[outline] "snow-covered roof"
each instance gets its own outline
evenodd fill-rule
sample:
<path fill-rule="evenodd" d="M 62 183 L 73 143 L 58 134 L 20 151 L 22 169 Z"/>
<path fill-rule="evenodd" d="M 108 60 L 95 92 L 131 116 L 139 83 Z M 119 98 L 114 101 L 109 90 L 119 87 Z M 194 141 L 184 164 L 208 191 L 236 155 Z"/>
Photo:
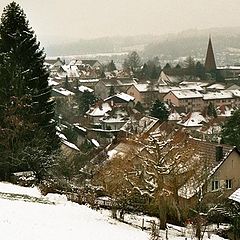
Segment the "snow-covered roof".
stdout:
<path fill-rule="evenodd" d="M 203 94 L 203 100 L 207 100 L 220 99 L 229 99 L 233 98 L 233 93 L 231 91 L 227 90 L 223 90 L 219 92 L 210 92 Z"/>
<path fill-rule="evenodd" d="M 80 151 L 80 150 L 76 145 L 72 143 L 67 141 L 67 140 L 62 139 L 61 142 L 68 147 L 75 150 Z"/>
<path fill-rule="evenodd" d="M 63 88 L 58 88 L 60 89 L 53 88 L 52 90 L 55 92 L 64 96 L 68 96 L 75 95 L 74 93 L 70 91 Z"/>
<path fill-rule="evenodd" d="M 107 101 L 113 98 L 114 97 L 120 98 L 121 99 L 127 102 L 134 101 L 135 98 L 132 96 L 122 92 L 120 93 L 119 93 L 115 95 L 109 97 L 103 100 L 106 101 Z"/>
<path fill-rule="evenodd" d="M 138 120 L 129 120 L 122 126 L 121 130 L 128 132 L 134 131 L 136 133 L 140 133 L 142 134 L 148 132 L 153 126 L 159 122 L 159 119 L 149 116 L 145 116 Z"/>
<path fill-rule="evenodd" d="M 97 83 L 99 80 L 100 79 L 79 79 L 79 83 Z"/>
<path fill-rule="evenodd" d="M 57 131 L 56 134 L 56 136 L 57 134 L 59 138 L 65 140 L 67 140 L 67 137 L 62 133 Z"/>
<path fill-rule="evenodd" d="M 171 112 L 168 118 L 169 121 L 177 121 L 181 120 L 181 117 L 179 113 L 175 112 L 172 113 Z"/>
<path fill-rule="evenodd" d="M 83 93 L 84 91 L 93 92 L 94 90 L 88 87 L 84 86 L 80 86 L 79 85 L 78 90 Z"/>
<path fill-rule="evenodd" d="M 197 98 L 202 98 L 202 94 L 197 91 L 185 90 L 179 90 L 177 91 L 171 91 L 178 99 L 182 99 Z"/>
<path fill-rule="evenodd" d="M 67 76 L 71 78 L 72 77 L 76 78 L 79 77 L 79 71 L 77 66 L 73 65 L 62 65 L 61 67 L 62 69 L 65 73 L 61 75 Z"/>
<path fill-rule="evenodd" d="M 160 73 L 158 81 L 159 85 L 167 85 L 167 83 L 171 83 L 172 82 L 168 75 L 165 74 L 164 71 L 160 71 L 162 72 Z"/>
<path fill-rule="evenodd" d="M 182 82 L 178 84 L 181 86 L 197 86 L 206 87 L 206 86 L 210 84 L 207 82 L 202 82 L 196 81 L 198 82 L 194 81 L 182 81 Z"/>
<path fill-rule="evenodd" d="M 181 125 L 185 127 L 200 127 L 204 124 L 201 123 L 205 122 L 206 123 L 207 121 L 201 114 L 200 112 L 195 112 L 191 113 L 185 121 L 182 120 L 177 123 L 180 125 Z"/>
<path fill-rule="evenodd" d="M 100 145 L 98 141 L 94 139 L 91 139 L 91 141 L 95 147 L 99 147 Z"/>
<path fill-rule="evenodd" d="M 135 98 L 132 96 L 122 92 L 120 94 L 119 92 L 116 96 L 128 102 L 131 101 L 133 101 Z"/>
<path fill-rule="evenodd" d="M 227 117 L 233 116 L 232 115 L 235 109 L 231 107 L 222 105 L 223 106 L 217 107 L 217 112 L 218 116 L 222 116 Z"/>
<path fill-rule="evenodd" d="M 203 90 L 202 86 L 201 86 L 197 84 L 189 84 L 187 85 L 171 86 L 160 86 L 159 89 L 159 93 L 167 93 L 171 91 L 183 91 L 188 90 L 197 91 L 201 91 Z"/>
<path fill-rule="evenodd" d="M 225 85 L 218 83 L 217 84 L 213 84 L 207 87 L 207 89 L 211 89 L 224 90 L 225 89 Z"/>
<path fill-rule="evenodd" d="M 236 85 L 238 84 L 234 84 L 232 85 L 226 89 L 229 90 L 238 90 L 236 89 L 240 90 L 240 86 Z"/>
<path fill-rule="evenodd" d="M 149 89 L 149 84 L 145 83 L 141 83 L 143 84 L 134 84 L 135 88 L 140 92 L 145 92 L 149 91 L 150 87 Z M 158 91 L 158 88 L 156 87 L 154 87 L 154 91 Z"/>
<path fill-rule="evenodd" d="M 238 188 L 233 194 L 229 196 L 229 199 L 233 200 L 239 203 L 240 203 L 240 188 Z"/>
<path fill-rule="evenodd" d="M 105 116 L 107 112 L 111 111 L 112 109 L 110 105 L 108 105 L 110 104 L 106 102 L 104 103 L 103 103 L 99 106 L 98 106 L 93 109 L 91 109 L 86 113 L 90 116 L 96 117 Z"/>
<path fill-rule="evenodd" d="M 73 125 L 78 129 L 84 132 L 88 131 L 83 127 L 80 126 L 79 123 L 74 123 Z"/>
<path fill-rule="evenodd" d="M 240 89 L 236 89 L 234 90 L 228 90 L 236 97 L 240 97 Z"/>
<path fill-rule="evenodd" d="M 239 70 L 240 72 L 240 66 L 220 66 L 216 68 L 219 70 Z"/>
<path fill-rule="evenodd" d="M 49 79 L 48 82 L 49 86 L 56 86 L 60 84 L 52 79 Z"/>

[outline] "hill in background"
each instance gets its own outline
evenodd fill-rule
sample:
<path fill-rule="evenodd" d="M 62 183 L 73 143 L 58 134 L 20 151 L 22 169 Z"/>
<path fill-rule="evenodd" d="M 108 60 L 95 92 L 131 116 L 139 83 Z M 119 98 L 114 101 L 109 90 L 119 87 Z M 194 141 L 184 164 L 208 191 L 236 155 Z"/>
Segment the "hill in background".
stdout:
<path fill-rule="evenodd" d="M 155 56 L 159 56 L 160 60 L 169 61 L 177 61 L 184 57 L 191 56 L 200 60 L 205 58 L 209 34 L 211 34 L 217 65 L 235 64 L 240 64 L 240 27 L 236 27 L 232 28 L 215 28 L 200 30 L 192 29 L 175 34 L 169 34 L 156 36 L 150 35 L 143 35 L 123 37 L 111 37 L 91 39 L 90 40 L 82 39 L 78 41 L 59 44 L 46 45 L 45 48 L 48 56 L 75 55 L 106 53 L 118 53 L 129 52 L 134 50 L 140 53 L 144 60 L 151 58 Z"/>

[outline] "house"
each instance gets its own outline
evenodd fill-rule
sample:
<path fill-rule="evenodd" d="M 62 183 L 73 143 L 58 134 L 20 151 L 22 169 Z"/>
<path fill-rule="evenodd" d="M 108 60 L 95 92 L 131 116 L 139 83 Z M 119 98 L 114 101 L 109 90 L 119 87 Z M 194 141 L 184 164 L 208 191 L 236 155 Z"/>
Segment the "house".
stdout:
<path fill-rule="evenodd" d="M 198 169 L 196 169 L 195 175 L 192 177 L 179 188 L 178 193 L 180 200 L 181 205 L 186 207 L 186 209 L 194 205 L 198 201 L 199 197 L 203 197 L 203 203 L 207 204 L 212 204 L 217 201 L 217 203 L 222 200 L 230 196 L 234 191 L 240 187 L 240 176 L 239 172 L 240 164 L 240 154 L 236 147 L 227 146 L 204 142 L 205 141 L 199 141 L 198 153 L 201 154 L 201 160 L 198 165 Z M 193 142 L 197 140 L 192 139 Z"/>
<path fill-rule="evenodd" d="M 121 93 L 116 94 L 105 99 L 104 98 L 104 102 L 106 102 L 110 103 L 111 106 L 115 105 L 116 106 L 126 106 L 133 107 L 134 103 L 134 97 L 125 93 L 121 92 Z"/>
<path fill-rule="evenodd" d="M 164 73 L 164 71 L 161 71 L 158 79 L 158 84 L 159 86 L 164 85 L 162 86 L 175 84 L 180 82 L 180 79 L 179 78 L 174 76 L 170 76 Z"/>
<path fill-rule="evenodd" d="M 122 126 L 127 122 L 128 118 L 125 117 L 120 115 L 115 115 L 117 116 L 111 116 L 103 117 L 100 121 L 102 125 L 102 129 L 107 130 L 117 130 L 121 129 Z"/>
<path fill-rule="evenodd" d="M 224 84 L 217 83 L 213 83 L 215 84 L 212 84 L 206 87 L 207 90 L 214 91 L 224 90 L 226 87 Z"/>
<path fill-rule="evenodd" d="M 203 97 L 204 105 L 207 106 L 211 103 L 216 107 L 227 106 L 234 106 L 232 105 L 238 106 L 240 102 L 240 90 L 220 90 L 222 91 L 214 92 L 210 92 L 203 94 Z"/>
<path fill-rule="evenodd" d="M 176 123 L 184 127 L 192 129 L 201 128 L 204 124 L 208 122 L 208 120 L 202 116 L 203 115 L 199 112 L 189 112 L 188 114 L 179 121 Z"/>
<path fill-rule="evenodd" d="M 104 99 L 108 97 L 110 92 L 110 88 L 113 87 L 116 93 L 117 92 L 126 92 L 127 90 L 131 85 L 136 83 L 136 81 L 132 79 L 126 78 L 120 78 L 122 79 L 117 78 L 114 78 L 110 79 L 102 79 L 98 82 L 96 83 L 95 87 L 95 91 L 96 95 L 100 97 L 102 99 Z"/>
<path fill-rule="evenodd" d="M 153 86 L 148 83 L 138 83 L 134 84 L 127 89 L 127 94 L 128 94 L 134 97 L 136 103 L 139 102 L 143 104 L 147 104 L 159 98 L 159 94 L 158 87 L 154 85 Z"/>
<path fill-rule="evenodd" d="M 96 106 L 95 107 L 91 107 L 86 113 L 90 121 L 93 125 L 97 125 L 100 126 L 101 124 L 100 120 L 104 117 L 109 116 L 108 112 L 112 111 L 112 108 L 109 103 L 105 102 L 105 103 L 98 102 Z"/>
<path fill-rule="evenodd" d="M 82 85 L 83 86 L 79 86 L 78 89 L 78 91 L 81 93 L 85 93 L 83 92 L 87 91 L 91 93 L 95 91 L 93 89 Z"/>
<path fill-rule="evenodd" d="M 86 78 L 82 79 L 81 76 L 79 80 L 78 79 L 78 84 L 81 86 L 89 87 L 90 88 L 95 89 L 95 85 L 99 82 L 100 79 L 90 78 Z"/>
<path fill-rule="evenodd" d="M 240 188 L 240 151 L 235 147 L 230 151 L 229 151 L 225 157 L 223 154 L 223 150 L 221 146 L 218 146 L 217 150 L 218 152 L 218 163 L 212 170 L 208 179 L 207 190 L 207 192 L 213 193 L 218 191 L 222 191 L 226 196 L 228 196 L 238 189 L 239 188 Z"/>
<path fill-rule="evenodd" d="M 97 60 L 89 60 L 85 59 L 87 60 L 81 60 L 82 64 L 87 65 L 88 65 L 92 68 L 94 68 L 97 69 L 95 68 L 103 69 L 103 67 L 101 63 Z"/>
<path fill-rule="evenodd" d="M 131 135 L 136 135 L 144 137 L 148 136 L 151 132 L 155 130 L 160 124 L 159 119 L 149 116 L 144 116 L 139 119 L 130 118 L 122 127 L 121 130 L 126 136 Z"/>
<path fill-rule="evenodd" d="M 55 97 L 63 97 L 70 98 L 76 94 L 66 89 L 62 88 L 56 89 L 58 88 L 52 88 L 52 96 Z"/>
<path fill-rule="evenodd" d="M 45 64 L 50 71 L 53 72 L 57 72 L 61 66 L 65 64 L 65 62 L 58 57 L 59 58 L 54 59 L 56 58 L 46 58 L 45 60 Z"/>
<path fill-rule="evenodd" d="M 202 96 L 202 94 L 197 91 L 187 90 L 173 90 L 166 94 L 164 98 L 163 98 L 165 102 L 166 102 L 170 105 L 172 105 L 179 108 L 179 107 L 183 108 L 185 113 L 190 112 L 195 112 L 202 111 L 202 110 L 204 106 Z"/>

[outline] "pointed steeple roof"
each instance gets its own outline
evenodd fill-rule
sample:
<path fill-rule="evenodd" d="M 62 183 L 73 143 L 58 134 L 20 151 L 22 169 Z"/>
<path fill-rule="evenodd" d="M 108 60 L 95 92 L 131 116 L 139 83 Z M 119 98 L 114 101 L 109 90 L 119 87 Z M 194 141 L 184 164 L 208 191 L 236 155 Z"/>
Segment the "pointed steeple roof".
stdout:
<path fill-rule="evenodd" d="M 205 68 L 206 72 L 209 72 L 213 70 L 216 70 L 216 65 L 213 49 L 212 45 L 211 36 L 209 36 L 209 39 L 207 51 L 205 62 Z"/>

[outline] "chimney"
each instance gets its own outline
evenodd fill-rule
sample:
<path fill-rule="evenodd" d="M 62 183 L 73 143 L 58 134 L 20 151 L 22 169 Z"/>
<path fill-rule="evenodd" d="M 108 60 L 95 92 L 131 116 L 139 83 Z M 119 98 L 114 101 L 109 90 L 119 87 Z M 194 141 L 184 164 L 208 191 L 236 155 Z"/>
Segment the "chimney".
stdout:
<path fill-rule="evenodd" d="M 217 145 L 216 148 L 216 161 L 218 162 L 222 160 L 223 156 L 223 147 L 221 145 Z"/>

